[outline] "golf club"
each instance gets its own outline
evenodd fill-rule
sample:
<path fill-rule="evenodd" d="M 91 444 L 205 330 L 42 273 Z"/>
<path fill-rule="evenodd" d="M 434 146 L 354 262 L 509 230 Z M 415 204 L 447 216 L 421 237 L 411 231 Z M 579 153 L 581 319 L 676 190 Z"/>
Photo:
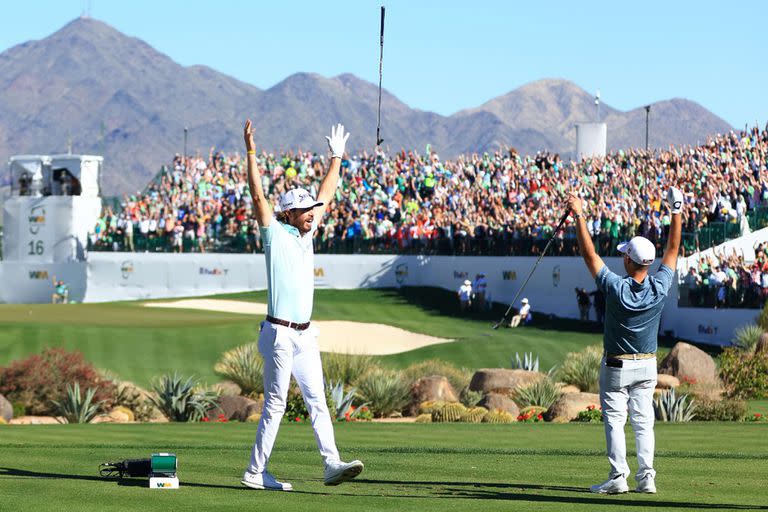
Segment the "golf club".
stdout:
<path fill-rule="evenodd" d="M 496 330 L 506 321 L 508 316 L 522 291 L 534 273 L 537 267 L 545 255 L 556 235 L 562 227 L 570 212 L 570 208 L 567 208 L 561 218 L 551 237 L 525 280 L 522 285 L 518 290 L 501 320 L 491 327 Z"/>

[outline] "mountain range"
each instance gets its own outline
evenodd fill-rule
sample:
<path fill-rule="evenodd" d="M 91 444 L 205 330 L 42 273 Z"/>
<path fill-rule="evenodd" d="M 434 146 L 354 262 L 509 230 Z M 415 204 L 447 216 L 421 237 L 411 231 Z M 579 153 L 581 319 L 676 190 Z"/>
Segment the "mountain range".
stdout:
<path fill-rule="evenodd" d="M 212 146 L 227 151 L 242 150 L 242 123 L 247 116 L 255 122 L 257 145 L 270 151 L 297 148 L 326 151 L 324 136 L 334 122 L 342 122 L 353 135 L 347 147 L 350 151 L 374 146 L 378 87 L 349 73 L 330 78 L 310 73 L 296 73 L 265 91 L 204 66 L 182 66 L 137 38 L 127 36 L 107 24 L 91 18 L 77 18 L 45 39 L 25 42 L 0 54 L 0 162 L 15 154 L 67 152 L 104 154 L 106 166 L 102 180 L 105 196 L 141 190 L 152 176 L 184 148 L 184 127 L 188 128 L 188 153 L 207 153 Z M 532 82 L 478 106 L 446 116 L 411 108 L 386 90 L 382 98 L 382 135 L 389 150 L 423 149 L 428 142 L 443 158 L 511 146 L 526 155 L 543 149 L 568 155 L 575 151 L 575 123 L 595 120 L 594 97 L 568 80 L 546 79 Z M 732 130 L 729 124 L 693 101 L 678 98 L 651 104 L 651 145 L 694 144 L 712 134 Z M 642 106 L 625 112 L 601 103 L 601 120 L 607 123 L 609 149 L 645 146 L 645 111 Z"/>

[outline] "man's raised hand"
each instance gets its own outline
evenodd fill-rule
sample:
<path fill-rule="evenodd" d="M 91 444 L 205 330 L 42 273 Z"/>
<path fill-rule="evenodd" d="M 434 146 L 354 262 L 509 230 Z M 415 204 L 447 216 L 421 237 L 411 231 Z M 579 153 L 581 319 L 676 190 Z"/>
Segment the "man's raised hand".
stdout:
<path fill-rule="evenodd" d="M 345 151 L 345 146 L 350 134 L 344 132 L 344 126 L 341 124 L 337 124 L 336 126 L 332 126 L 330 137 L 326 136 L 331 153 L 333 158 L 342 158 Z"/>
<path fill-rule="evenodd" d="M 677 214 L 681 213 L 683 204 L 684 197 L 681 191 L 675 187 L 670 187 L 667 196 L 667 200 L 670 210 L 670 214 Z"/>
<path fill-rule="evenodd" d="M 567 200 L 568 207 L 571 212 L 575 215 L 582 215 L 583 211 L 582 199 L 572 192 L 569 192 Z"/>
<path fill-rule="evenodd" d="M 250 119 L 247 119 L 244 128 L 244 137 L 246 149 L 248 151 L 254 151 L 253 127 Z"/>

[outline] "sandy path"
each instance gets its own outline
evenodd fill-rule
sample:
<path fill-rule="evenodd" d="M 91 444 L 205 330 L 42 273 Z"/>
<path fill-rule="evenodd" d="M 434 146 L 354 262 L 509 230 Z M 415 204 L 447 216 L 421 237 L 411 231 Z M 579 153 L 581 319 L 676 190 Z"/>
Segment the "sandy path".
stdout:
<path fill-rule="evenodd" d="M 391 326 L 381 324 L 345 321 L 313 321 L 320 331 L 319 342 L 321 351 L 352 354 L 384 355 L 400 353 L 431 345 L 449 342 L 454 340 L 415 333 Z M 261 316 L 266 315 L 267 304 L 242 301 L 207 299 L 186 299 L 172 302 L 159 302 L 145 303 L 147 307 L 195 309 Z"/>

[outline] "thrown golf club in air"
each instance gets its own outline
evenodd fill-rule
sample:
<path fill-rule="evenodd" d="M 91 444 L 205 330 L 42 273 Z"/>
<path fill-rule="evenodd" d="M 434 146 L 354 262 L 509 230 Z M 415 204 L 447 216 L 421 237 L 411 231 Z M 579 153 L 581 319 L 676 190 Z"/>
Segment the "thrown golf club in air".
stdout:
<path fill-rule="evenodd" d="M 543 258 L 556 235 L 562 227 L 565 221 L 570 213 L 570 209 L 566 209 L 557 226 L 552 234 L 552 236 L 548 242 L 522 285 L 518 290 L 501 320 L 491 327 L 496 330 L 506 321 L 508 316 L 522 291 L 534 273 L 537 267 Z"/>

